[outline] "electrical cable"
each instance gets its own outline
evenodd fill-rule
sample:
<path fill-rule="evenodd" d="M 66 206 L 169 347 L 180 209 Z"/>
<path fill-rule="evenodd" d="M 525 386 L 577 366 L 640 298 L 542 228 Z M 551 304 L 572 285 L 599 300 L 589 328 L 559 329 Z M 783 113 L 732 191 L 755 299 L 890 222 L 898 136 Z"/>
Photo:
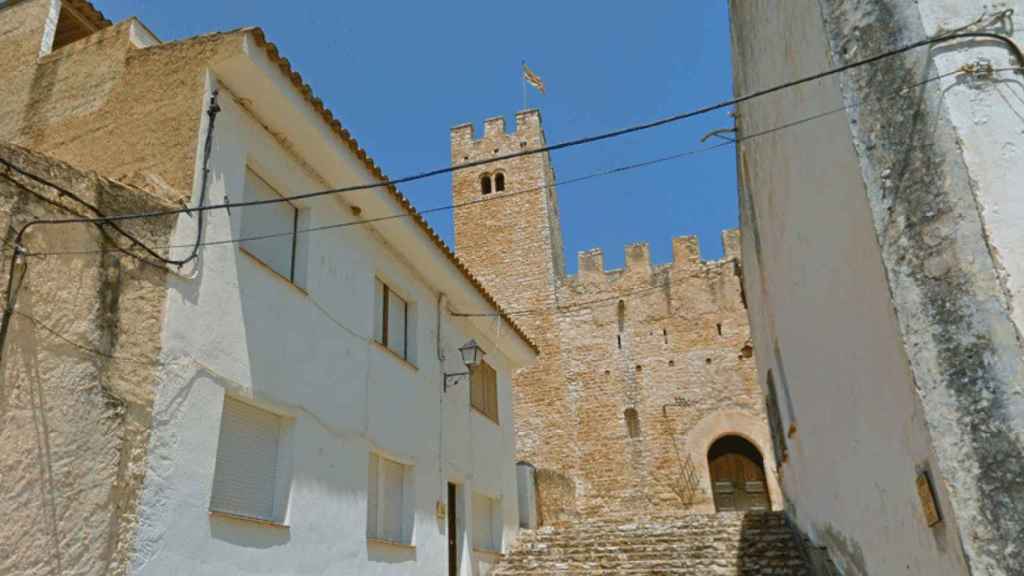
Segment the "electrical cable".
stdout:
<path fill-rule="evenodd" d="M 701 153 L 720 148 L 749 139 L 758 137 L 812 121 L 826 116 L 848 110 L 858 105 L 851 105 L 818 114 L 748 135 L 737 138 L 735 142 L 723 142 L 718 145 L 704 149 L 700 149 L 672 156 L 620 167 L 559 182 L 534 189 L 541 189 L 590 178 L 623 171 L 682 157 Z M 1000 40 L 1006 42 L 1014 53 L 1019 63 L 1024 64 L 1024 59 L 1019 48 L 1008 38 L 993 34 L 983 33 L 974 33 L 972 34 L 959 34 L 946 36 L 927 41 L 918 42 L 905 47 L 872 57 L 844 67 L 778 86 L 772 89 L 763 90 L 730 101 L 734 102 L 743 101 L 781 89 L 821 78 L 830 74 L 834 74 L 876 61 L 888 55 L 904 52 L 910 49 L 931 43 L 940 40 L 947 40 L 965 37 L 980 36 Z M 241 204 L 205 205 L 194 208 L 187 208 L 150 213 L 133 214 L 97 218 L 78 218 L 69 220 L 87 223 L 103 223 L 136 217 L 149 217 L 159 215 L 179 214 L 183 212 L 199 211 L 201 212 L 210 209 L 225 208 L 231 206 L 239 207 Z M 574 308 L 587 306 L 605 301 L 620 299 L 626 295 L 664 289 L 672 283 L 664 284 L 625 294 L 617 294 L 612 297 L 566 305 L 562 310 L 570 310 Z M 0 333 L 5 335 L 9 317 L 13 314 L 25 317 L 35 324 L 40 325 L 38 320 L 26 314 L 14 311 L 10 305 L 10 299 L 13 277 L 13 267 L 8 273 L 8 306 L 5 311 L 4 318 L 4 326 L 0 329 Z M 480 199 L 460 204 L 438 207 L 420 212 L 426 213 L 443 210 L 490 200 L 498 200 L 503 197 L 495 197 L 491 199 Z M 72 193 L 62 190 L 51 182 L 25 172 L 26 176 L 31 177 L 62 193 L 61 196 L 66 194 L 73 198 L 77 198 Z M 88 352 L 117 360 L 121 359 L 77 343 L 72 340 L 67 340 L 73 344 L 84 349 Z M 962 69 L 956 71 L 931 78 L 904 88 L 900 91 L 905 90 L 910 87 L 917 86 L 947 76 L 968 71 Z M 550 308 L 534 308 L 534 310 L 525 310 L 506 312 L 511 315 L 532 314 L 544 312 L 548 312 Z M 320 229 L 339 228 L 343 225 L 350 225 L 368 223 L 375 220 L 361 220 L 354 222 L 344 222 L 340 224 L 333 224 Z M 553 147 L 526 152 L 532 154 L 536 154 L 560 148 L 566 148 L 572 141 Z M 496 316 L 492 314 L 465 314 L 452 312 L 452 316 L 459 317 L 490 316 Z M 14 256 L 21 255 L 28 255 L 20 245 L 14 244 Z M 360 188 L 375 188 L 399 181 L 397 179 Z M 206 243 L 200 242 L 201 236 L 196 239 L 195 247 L 225 243 L 226 242 Z M 409 214 L 393 214 L 388 216 L 383 216 L 378 219 L 389 219 L 399 217 L 409 217 Z M 1020 72 L 1022 68 L 1001 68 L 987 70 L 992 72 L 1012 70 Z M 44 328 L 60 338 L 68 339 L 44 324 Z M 74 254 L 79 252 L 46 253 L 39 253 L 34 255 Z M 478 164 L 503 160 L 502 157 L 479 162 Z M 4 160 L 0 159 L 8 168 L 21 171 Z M 24 189 L 25 187 L 5 174 L 0 173 Z M 323 191 L 311 194 L 320 195 L 331 193 L 333 191 Z M 460 168 L 465 168 L 470 166 L 464 165 L 445 171 L 454 171 Z M 299 198 L 304 196 L 296 196 L 283 199 L 281 201 Z M 263 201 L 251 204 L 268 204 L 272 202 Z M 5 338 L 0 334 L 0 345 L 1 347 Z M 137 359 L 124 359 L 134 362 L 145 362 Z M 526 156 L 524 152 L 509 157 Z M 144 247 L 141 242 L 134 240 L 134 244 Z M 126 238 L 132 239 L 129 235 L 119 230 Z M 715 107 L 708 107 L 704 110 L 711 111 Z M 309 229 L 304 232 L 313 232 L 317 229 Z M 513 194 L 520 194 L 528 191 L 521 191 Z M 668 123 L 663 121 L 656 125 Z M 510 197 L 511 193 L 503 196 Z M 201 202 L 204 195 L 201 194 Z M 231 242 L 242 241 L 240 239 Z M 609 134 L 604 137 L 611 137 Z M 89 251 L 83 253 L 93 253 Z M 130 254 L 137 257 L 135 254 Z"/>
<path fill-rule="evenodd" d="M 375 183 L 333 188 L 270 199 L 245 201 L 236 203 L 223 203 L 156 211 L 123 214 L 90 219 L 72 218 L 46 220 L 39 222 L 49 224 L 111 222 L 166 216 L 187 213 L 279 203 L 383 187 L 389 187 L 507 160 L 565 149 L 610 139 L 667 125 L 722 109 L 877 62 L 918 48 L 957 40 L 974 39 L 987 39 L 1003 43 L 1014 56 L 1020 69 L 1024 71 L 1024 53 L 1011 38 L 997 33 L 979 31 L 953 33 L 925 39 L 866 58 L 807 76 L 689 111 L 611 131 L 553 144 L 426 171 L 395 179 L 390 179 Z"/>
<path fill-rule="evenodd" d="M 629 171 L 708 152 L 810 122 L 837 113 L 857 108 L 859 104 L 851 104 L 812 115 L 735 139 L 713 145 L 617 167 L 547 184 L 490 196 L 486 196 L 463 202 L 443 205 L 417 211 L 421 215 L 436 213 L 487 202 L 507 200 L 512 197 L 544 189 L 574 184 L 580 182 Z M 278 238 L 327 230 L 369 224 L 396 219 L 412 217 L 409 212 L 394 214 L 345 222 L 296 229 L 292 231 L 241 237 L 198 243 L 202 247 L 234 244 L 250 241 Z M 22 255 L 26 257 L 73 256 L 106 253 L 106 249 L 39 252 L 26 252 Z M 887 98 L 902 98 L 905 91 L 949 76 L 964 73 L 963 68 L 950 72 L 937 75 L 907 85 Z M 197 246 L 193 243 L 185 244 L 166 244 L 153 246 L 154 249 L 171 249 Z M 986 72 L 1015 71 L 1018 68 L 994 68 Z M 233 208 L 240 204 L 231 204 Z"/>

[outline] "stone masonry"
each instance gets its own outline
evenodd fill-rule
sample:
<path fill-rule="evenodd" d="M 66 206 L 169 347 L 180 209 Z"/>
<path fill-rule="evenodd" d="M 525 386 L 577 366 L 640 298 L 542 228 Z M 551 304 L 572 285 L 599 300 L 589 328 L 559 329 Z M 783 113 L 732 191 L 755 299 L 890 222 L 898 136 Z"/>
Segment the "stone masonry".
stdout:
<path fill-rule="evenodd" d="M 736 434 L 752 442 L 764 457 L 769 489 L 776 508 L 780 501 L 763 402 L 756 378 L 740 276 L 738 231 L 723 232 L 725 255 L 721 261 L 701 261 L 696 237 L 675 238 L 672 263 L 653 266 L 646 243 L 626 246 L 625 269 L 605 271 L 601 250 L 581 252 L 576 276 L 565 275 L 554 171 L 546 154 L 537 154 L 458 171 L 453 176 L 457 253 L 542 349 L 538 363 L 514 376 L 518 458 L 536 467 L 540 523 L 552 524 L 578 517 L 714 511 L 707 462 L 708 445 L 723 435 Z M 482 138 L 475 138 L 472 124 L 455 127 L 451 133 L 453 165 L 545 145 L 540 113 L 530 109 L 517 114 L 515 132 L 506 132 L 503 118 L 486 120 Z M 501 173 L 506 189 L 483 195 L 480 179 Z"/>
<path fill-rule="evenodd" d="M 531 576 L 565 574 L 668 574 L 684 576 L 805 576 L 809 574 L 801 544 L 781 512 L 715 513 L 625 522 L 600 520 L 582 522 L 571 527 L 546 527 L 533 531 L 525 532 L 495 572 L 494 576 Z"/>

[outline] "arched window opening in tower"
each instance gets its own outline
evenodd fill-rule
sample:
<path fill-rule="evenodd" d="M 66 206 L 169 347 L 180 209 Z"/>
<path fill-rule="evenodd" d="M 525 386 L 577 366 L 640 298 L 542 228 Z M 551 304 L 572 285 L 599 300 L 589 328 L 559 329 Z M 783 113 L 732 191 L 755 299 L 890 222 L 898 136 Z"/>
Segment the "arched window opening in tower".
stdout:
<path fill-rule="evenodd" d="M 624 300 L 619 300 L 617 307 L 617 315 L 618 331 L 620 334 L 624 332 L 625 310 L 625 304 Z"/>
<path fill-rule="evenodd" d="M 628 436 L 631 438 L 639 437 L 640 433 L 640 427 L 638 413 L 636 409 L 632 408 L 627 408 L 624 412 L 624 418 L 626 423 Z"/>
<path fill-rule="evenodd" d="M 485 174 L 481 178 L 481 193 L 484 195 L 490 194 L 492 191 L 492 186 L 491 177 Z"/>
<path fill-rule="evenodd" d="M 494 175 L 494 188 L 495 192 L 501 192 L 505 190 L 505 177 L 503 173 L 499 172 Z"/>

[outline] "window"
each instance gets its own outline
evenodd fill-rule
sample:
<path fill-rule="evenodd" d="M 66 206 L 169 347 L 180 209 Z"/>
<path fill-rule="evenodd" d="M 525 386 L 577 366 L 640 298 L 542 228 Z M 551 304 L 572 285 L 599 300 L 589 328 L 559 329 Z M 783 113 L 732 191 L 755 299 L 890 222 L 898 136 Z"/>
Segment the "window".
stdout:
<path fill-rule="evenodd" d="M 241 247 L 275 272 L 301 288 L 305 281 L 304 235 L 297 234 L 301 218 L 301 211 L 291 203 L 287 201 L 244 207 L 241 213 Z M 246 168 L 244 201 L 277 200 L 283 198 L 270 184 L 251 169 Z"/>
<path fill-rule="evenodd" d="M 283 417 L 226 396 L 224 401 L 210 506 L 210 510 L 265 520 L 280 521 L 284 517 L 282 504 L 286 498 L 276 496 L 281 493 L 282 481 L 286 476 L 282 470 L 280 440 L 285 427 Z"/>
<path fill-rule="evenodd" d="M 628 435 L 631 438 L 637 438 L 640 434 L 640 427 L 638 413 L 635 408 L 627 408 L 624 412 L 624 417 L 626 422 Z"/>
<path fill-rule="evenodd" d="M 490 176 L 486 174 L 481 177 L 481 193 L 484 195 L 490 194 L 492 191 L 492 185 Z"/>
<path fill-rule="evenodd" d="M 776 388 L 772 371 L 770 369 L 767 374 L 766 408 L 772 440 L 773 449 L 777 468 L 787 461 L 788 453 L 785 436 L 783 432 L 783 423 L 779 408 Z"/>
<path fill-rule="evenodd" d="M 494 179 L 494 190 L 497 192 L 501 192 L 505 190 L 505 177 L 503 173 L 500 172 L 495 174 Z"/>
<path fill-rule="evenodd" d="M 470 381 L 470 394 L 472 407 L 496 423 L 498 423 L 497 377 L 494 369 L 483 360 L 471 370 Z"/>
<path fill-rule="evenodd" d="M 367 538 L 403 544 L 412 544 L 413 509 L 412 486 L 412 467 L 391 460 L 372 452 L 369 461 L 367 500 Z"/>
<path fill-rule="evenodd" d="M 376 278 L 375 288 L 374 339 L 400 357 L 415 365 L 415 306 L 397 294 L 386 284 Z"/>
<path fill-rule="evenodd" d="M 498 552 L 501 550 L 502 538 L 501 512 L 498 500 L 474 493 L 472 499 L 473 537 L 473 545 L 474 549 Z"/>

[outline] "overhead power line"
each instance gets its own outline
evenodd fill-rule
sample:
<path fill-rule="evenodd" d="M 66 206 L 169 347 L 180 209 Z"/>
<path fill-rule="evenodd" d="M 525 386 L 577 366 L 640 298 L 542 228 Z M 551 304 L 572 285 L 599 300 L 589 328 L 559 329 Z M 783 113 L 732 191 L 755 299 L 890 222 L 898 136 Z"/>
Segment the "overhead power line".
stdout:
<path fill-rule="evenodd" d="M 485 196 L 464 202 L 447 204 L 417 211 L 422 215 L 441 212 L 481 203 L 502 201 L 520 195 L 544 189 L 568 185 L 643 168 L 704 153 L 771 134 L 858 107 L 857 102 L 784 123 L 780 125 L 713 145 L 599 171 L 577 177 L 497 195 Z M 288 236 L 363 225 L 412 217 L 409 212 L 395 214 L 297 229 L 293 231 L 249 236 L 196 243 L 154 245 L 153 250 L 226 245 Z M 933 76 L 923 80 L 910 83 L 885 98 L 889 99 L 902 98 L 907 90 L 953 75 L 964 73 L 963 68 Z M 22 256 L 31 257 L 101 254 L 109 250 L 97 249 L 41 252 L 24 252 Z M 994 68 L 987 72 L 1014 71 L 1018 68 Z M 55 186 L 36 176 L 26 173 L 36 181 Z M 0 174 L 9 180 L 16 182 L 5 174 Z M 233 208 L 241 204 L 231 204 Z"/>
<path fill-rule="evenodd" d="M 188 213 L 277 203 L 398 185 L 502 161 L 575 147 L 652 129 L 726 108 L 870 64 L 922 47 L 958 40 L 973 39 L 988 39 L 1003 43 L 1013 54 L 1019 66 L 1024 67 L 1024 54 L 1011 38 L 1000 34 L 980 32 L 959 32 L 922 40 L 860 60 L 734 98 L 649 122 L 637 124 L 624 128 L 549 145 L 426 171 L 403 177 L 374 183 L 327 189 L 271 199 L 204 205 L 163 210 L 115 215 L 96 218 L 70 218 L 43 220 L 38 223 L 50 224 L 108 222 L 149 218 Z"/>

